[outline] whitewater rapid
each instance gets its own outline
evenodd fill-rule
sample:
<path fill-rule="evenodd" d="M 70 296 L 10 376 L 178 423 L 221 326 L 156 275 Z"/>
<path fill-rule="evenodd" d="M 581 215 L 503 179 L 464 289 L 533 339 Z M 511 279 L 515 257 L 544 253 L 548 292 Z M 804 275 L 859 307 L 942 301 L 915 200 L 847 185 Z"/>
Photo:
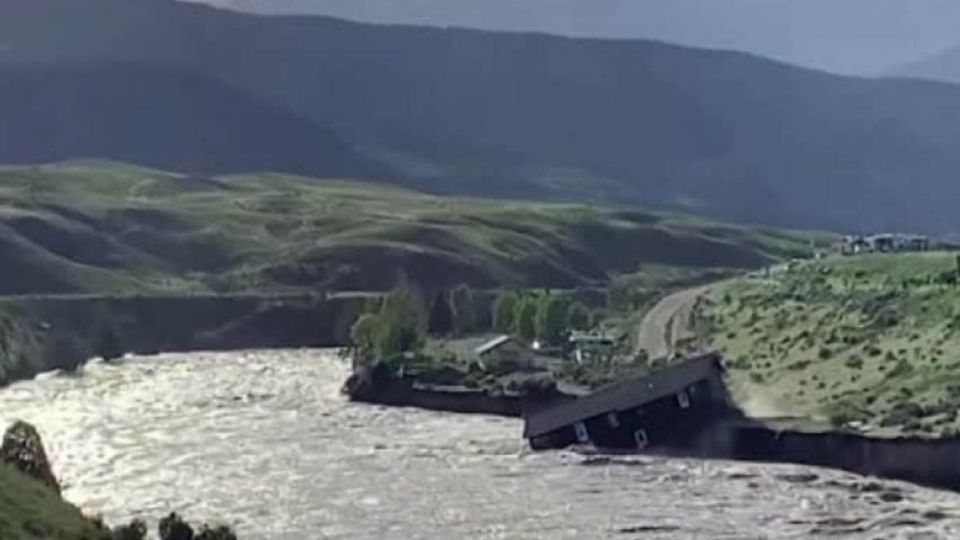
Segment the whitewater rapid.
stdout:
<path fill-rule="evenodd" d="M 236 353 L 173 354 L 128 359 L 116 365 L 91 363 L 80 376 L 45 375 L 0 390 L 0 424 L 23 418 L 39 427 L 68 498 L 90 514 L 101 514 L 112 524 L 140 516 L 153 522 L 173 509 L 194 521 L 208 520 L 233 524 L 244 539 L 588 539 L 593 538 L 692 539 L 960 539 L 960 495 L 807 467 L 643 457 L 590 456 L 571 452 L 529 453 L 520 437 L 521 423 L 517 420 L 351 404 L 337 392 L 349 368 L 333 351 L 252 351 Z"/>

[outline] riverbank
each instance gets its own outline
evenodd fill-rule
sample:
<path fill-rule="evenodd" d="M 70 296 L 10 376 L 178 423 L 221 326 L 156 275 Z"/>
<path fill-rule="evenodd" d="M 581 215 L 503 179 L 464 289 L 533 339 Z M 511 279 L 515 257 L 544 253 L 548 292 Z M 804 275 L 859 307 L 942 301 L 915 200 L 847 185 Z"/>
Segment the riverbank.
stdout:
<path fill-rule="evenodd" d="M 794 422 L 773 422 L 745 417 L 726 393 L 720 392 L 705 421 L 698 424 L 689 415 L 647 419 L 646 435 L 653 438 L 641 453 L 713 460 L 731 460 L 819 466 L 873 477 L 906 481 L 929 487 L 960 491 L 960 469 L 956 465 L 956 456 L 960 454 L 960 438 L 874 437 L 841 429 L 803 429 Z M 537 411 L 580 398 L 561 393 L 554 389 L 538 394 L 520 392 L 508 394 L 456 386 L 439 387 L 420 384 L 415 377 L 398 376 L 381 363 L 352 374 L 342 389 L 354 402 L 459 413 L 496 415 L 507 417 L 527 417 Z M 601 451 L 623 452 L 623 447 L 606 448 L 603 441 L 619 439 L 608 437 L 607 414 L 583 421 L 586 437 Z M 535 449 L 562 448 L 575 440 L 570 439 L 558 446 L 530 444 Z M 683 437 L 675 427 L 675 422 L 683 422 Z M 729 410 L 729 414 L 717 413 L 721 410 Z"/>
<path fill-rule="evenodd" d="M 363 539 L 479 538 L 492 535 L 528 540 L 648 536 L 665 540 L 743 537 L 746 533 L 772 538 L 825 538 L 856 540 L 888 537 L 896 521 L 896 533 L 934 540 L 953 540 L 960 525 L 960 495 L 814 467 L 635 455 L 599 455 L 577 451 L 531 453 L 519 437 L 522 424 L 514 418 L 441 413 L 410 407 L 368 406 L 347 401 L 338 391 L 350 368 L 334 351 L 296 350 L 175 354 L 88 365 L 83 377 L 42 377 L 0 391 L 0 418 L 20 417 L 38 425 L 66 489 L 64 496 L 91 514 L 102 514 L 109 523 L 125 523 L 138 516 L 154 523 L 172 508 L 187 510 L 189 519 L 226 521 L 245 539 L 349 537 Z"/>
<path fill-rule="evenodd" d="M 174 296 L 41 296 L 0 298 L 0 347 L 4 354 L 0 358 L 0 386 L 53 369 L 74 369 L 90 358 L 166 352 L 314 347 L 336 347 L 348 344 L 351 325 L 364 308 L 368 296 L 360 293 L 325 297 L 313 295 L 208 295 Z"/>

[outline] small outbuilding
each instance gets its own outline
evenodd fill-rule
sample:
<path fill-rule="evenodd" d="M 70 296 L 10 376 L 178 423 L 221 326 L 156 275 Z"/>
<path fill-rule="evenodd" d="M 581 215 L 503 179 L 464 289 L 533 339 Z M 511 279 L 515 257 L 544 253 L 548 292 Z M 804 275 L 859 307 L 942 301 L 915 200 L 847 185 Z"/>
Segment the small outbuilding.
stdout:
<path fill-rule="evenodd" d="M 606 361 L 612 358 L 618 341 L 612 336 L 603 332 L 589 332 L 575 331 L 570 334 L 569 341 L 571 346 L 573 358 L 579 363 L 598 361 Z"/>
<path fill-rule="evenodd" d="M 535 366 L 536 353 L 521 340 L 509 335 L 503 335 L 492 339 L 477 347 L 474 352 L 477 360 L 484 369 L 495 366 L 509 366 L 519 370 Z"/>

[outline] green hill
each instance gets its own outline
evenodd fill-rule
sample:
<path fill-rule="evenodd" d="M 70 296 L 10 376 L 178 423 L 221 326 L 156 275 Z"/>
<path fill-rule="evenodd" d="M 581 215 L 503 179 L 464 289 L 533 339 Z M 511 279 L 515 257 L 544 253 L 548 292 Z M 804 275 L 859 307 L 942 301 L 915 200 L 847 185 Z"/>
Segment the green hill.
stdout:
<path fill-rule="evenodd" d="M 107 535 L 80 513 L 78 509 L 63 500 L 56 492 L 37 481 L 24 475 L 13 467 L 0 463 L 0 538 L 7 540 L 99 540 Z"/>
<path fill-rule="evenodd" d="M 702 309 L 700 323 L 706 342 L 719 347 L 730 359 L 732 376 L 742 401 L 756 413 L 764 415 L 798 415 L 840 424 L 856 420 L 877 433 L 953 434 L 960 426 L 956 412 L 960 403 L 960 295 L 956 253 L 936 252 L 921 254 L 871 255 L 796 263 L 771 277 L 738 279 L 715 289 Z"/>
<path fill-rule="evenodd" d="M 0 168 L 0 264 L 4 269 L 0 294 L 151 294 L 203 292 L 292 292 L 318 288 L 330 290 L 384 290 L 395 284 L 400 273 L 431 289 L 464 283 L 474 286 L 574 287 L 604 284 L 613 274 L 632 274 L 646 267 L 687 269 L 752 268 L 805 252 L 811 235 L 757 227 L 735 226 L 678 215 L 587 206 L 440 197 L 372 183 L 313 179 L 273 174 L 214 177 L 180 175 L 109 162 L 73 162 L 40 166 Z"/>

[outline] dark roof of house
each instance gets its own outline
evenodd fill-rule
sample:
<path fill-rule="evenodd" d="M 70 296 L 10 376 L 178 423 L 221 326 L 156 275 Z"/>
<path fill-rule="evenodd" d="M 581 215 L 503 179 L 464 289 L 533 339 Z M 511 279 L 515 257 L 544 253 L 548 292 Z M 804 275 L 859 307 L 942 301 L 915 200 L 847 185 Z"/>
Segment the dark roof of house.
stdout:
<path fill-rule="evenodd" d="M 524 438 L 530 438 L 540 436 L 569 425 L 611 412 L 631 409 L 679 392 L 701 380 L 709 378 L 722 371 L 721 356 L 716 353 L 708 353 L 596 392 L 588 396 L 533 412 L 525 416 Z"/>

